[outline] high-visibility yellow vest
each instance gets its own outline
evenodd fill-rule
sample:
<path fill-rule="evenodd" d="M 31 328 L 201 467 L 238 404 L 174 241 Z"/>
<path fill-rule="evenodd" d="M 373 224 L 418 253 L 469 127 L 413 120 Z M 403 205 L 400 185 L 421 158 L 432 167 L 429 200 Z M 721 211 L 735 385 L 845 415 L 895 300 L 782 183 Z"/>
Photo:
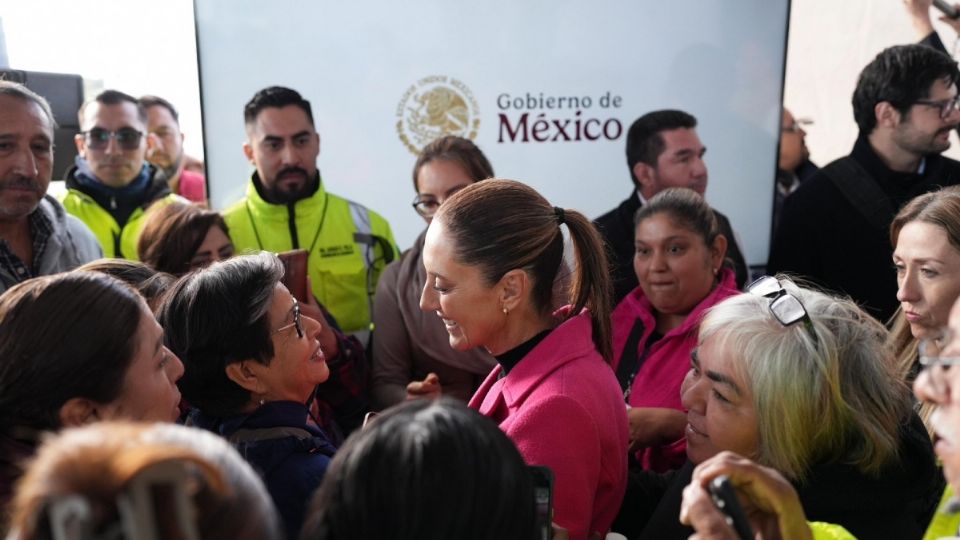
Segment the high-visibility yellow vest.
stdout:
<path fill-rule="evenodd" d="M 938 507 L 932 518 L 924 535 L 923 540 L 936 540 L 942 538 L 952 538 L 958 536 L 958 530 L 960 530 L 960 513 L 953 511 L 950 507 L 955 505 L 953 488 L 947 484 Z"/>
<path fill-rule="evenodd" d="M 850 533 L 843 527 L 839 525 L 822 522 L 808 522 L 812 532 L 814 540 L 858 540 Z"/>
<path fill-rule="evenodd" d="M 122 228 L 109 212 L 103 208 L 90 196 L 78 190 L 69 188 L 61 201 L 67 212 L 75 216 L 85 223 L 94 234 L 102 248 L 104 257 L 111 258 L 121 258 L 138 261 L 137 244 L 145 222 L 146 211 L 142 208 L 136 208 Z M 186 199 L 174 194 L 169 194 L 151 203 L 155 204 L 168 204 L 172 202 L 178 202 L 189 203 Z"/>
<path fill-rule="evenodd" d="M 238 253 L 264 250 L 274 252 L 302 249 L 308 250 L 308 271 L 314 295 L 333 315 L 345 333 L 363 333 L 370 330 L 372 299 L 380 273 L 387 264 L 399 256 L 389 224 L 383 217 L 359 204 L 326 192 L 321 181 L 317 191 L 310 197 L 291 204 L 270 204 L 261 197 L 251 178 L 244 198 L 222 212 L 230 231 L 230 236 Z"/>

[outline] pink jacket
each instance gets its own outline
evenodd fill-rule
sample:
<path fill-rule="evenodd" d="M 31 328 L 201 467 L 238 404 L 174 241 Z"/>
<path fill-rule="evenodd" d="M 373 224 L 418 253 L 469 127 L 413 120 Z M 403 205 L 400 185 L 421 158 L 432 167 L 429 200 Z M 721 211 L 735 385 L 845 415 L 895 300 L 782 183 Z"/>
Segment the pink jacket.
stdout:
<path fill-rule="evenodd" d="M 690 367 L 690 354 L 697 344 L 699 322 L 704 311 L 728 297 L 738 294 L 734 272 L 725 268 L 720 275 L 720 283 L 689 314 L 681 326 L 672 330 L 652 345 L 639 371 L 633 381 L 628 402 L 632 407 L 647 407 L 670 408 L 683 411 L 680 396 L 681 384 Z M 613 311 L 613 371 L 616 371 L 635 320 L 640 319 L 644 327 L 637 354 L 641 356 L 656 325 L 652 306 L 639 286 L 621 301 Z M 660 472 L 678 468 L 686 461 L 685 439 L 681 438 L 668 445 L 643 449 L 637 456 L 644 468 Z"/>
<path fill-rule="evenodd" d="M 206 194 L 206 181 L 204 175 L 188 170 L 182 170 L 179 179 L 178 191 L 180 195 L 194 203 L 204 205 L 207 203 Z"/>
<path fill-rule="evenodd" d="M 500 378 L 501 366 L 495 367 L 471 399 L 469 406 L 498 422 L 501 428 L 513 441 L 528 464 L 549 466 L 554 473 L 554 521 L 569 530 L 571 539 L 586 539 L 591 532 L 607 533 L 619 509 L 626 488 L 628 431 L 624 403 L 615 376 L 593 345 L 590 314 L 586 310 L 558 326 L 504 377 Z"/>

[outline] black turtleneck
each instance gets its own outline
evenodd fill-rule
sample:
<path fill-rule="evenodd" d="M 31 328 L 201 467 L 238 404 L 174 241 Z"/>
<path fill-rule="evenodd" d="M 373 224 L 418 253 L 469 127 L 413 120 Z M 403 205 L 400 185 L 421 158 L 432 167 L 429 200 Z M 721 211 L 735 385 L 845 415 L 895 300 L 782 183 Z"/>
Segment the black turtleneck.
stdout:
<path fill-rule="evenodd" d="M 494 357 L 502 367 L 502 372 L 501 377 L 507 375 L 511 369 L 517 365 L 524 357 L 552 331 L 552 329 L 547 329 L 537 334 L 528 340 L 510 350 Z"/>

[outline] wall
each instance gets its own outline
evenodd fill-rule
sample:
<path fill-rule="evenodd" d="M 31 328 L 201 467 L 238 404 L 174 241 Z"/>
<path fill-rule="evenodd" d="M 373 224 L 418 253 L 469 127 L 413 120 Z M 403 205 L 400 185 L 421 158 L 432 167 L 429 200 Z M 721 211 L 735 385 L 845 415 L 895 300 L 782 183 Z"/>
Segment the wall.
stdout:
<path fill-rule="evenodd" d="M 785 42 L 787 0 L 702 0 L 697 2 L 603 1 L 589 3 L 497 0 L 454 4 L 437 0 L 402 3 L 379 1 L 359 3 L 273 1 L 268 8 L 256 0 L 203 0 L 196 4 L 208 169 L 214 206 L 221 207 L 241 196 L 252 169 L 241 154 L 243 105 L 262 87 L 278 84 L 295 88 L 311 100 L 321 141 L 319 164 L 327 189 L 363 203 L 388 217 L 401 247 L 409 246 L 425 225 L 408 205 L 415 195 L 410 178 L 415 153 L 441 125 L 475 138 L 500 176 L 522 180 L 538 188 L 554 205 L 578 208 L 593 217 L 617 205 L 632 189 L 624 155 L 625 131 L 636 117 L 656 108 L 683 108 L 699 117 L 710 170 L 709 202 L 730 216 L 753 263 L 766 261 Z M 461 106 L 429 121 L 424 104 L 438 96 L 441 92 Z M 537 100 L 542 97 L 579 97 L 579 103 L 550 106 Z M 601 124 L 608 132 L 591 141 Z M 526 115 L 526 141 L 519 127 Z"/>
<path fill-rule="evenodd" d="M 785 103 L 795 116 L 812 118 L 816 123 L 808 130 L 807 142 L 813 161 L 822 165 L 849 153 L 858 134 L 850 102 L 860 70 L 883 49 L 893 45 L 917 42 L 921 37 L 916 35 L 902 1 L 852 0 L 797 0 L 792 3 L 785 89 Z M 953 50 L 956 33 L 938 21 L 934 15 L 935 24 L 948 50 Z M 954 136 L 952 148 L 946 154 L 960 159 L 960 146 Z"/>

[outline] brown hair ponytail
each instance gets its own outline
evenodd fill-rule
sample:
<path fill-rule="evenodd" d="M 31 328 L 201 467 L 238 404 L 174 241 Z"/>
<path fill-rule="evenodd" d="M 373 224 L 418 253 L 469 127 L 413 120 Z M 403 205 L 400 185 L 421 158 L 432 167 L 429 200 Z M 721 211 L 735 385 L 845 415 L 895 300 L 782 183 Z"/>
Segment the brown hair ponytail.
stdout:
<path fill-rule="evenodd" d="M 593 318 L 594 341 L 599 352 L 608 362 L 612 356 L 610 312 L 610 279 L 602 241 L 590 221 L 578 211 L 555 208 L 531 187 L 513 180 L 494 179 L 471 185 L 452 196 L 439 210 L 434 219 L 442 222 L 457 246 L 456 258 L 462 263 L 480 268 L 489 284 L 497 283 L 509 270 L 523 269 L 531 275 L 533 282 L 532 298 L 536 308 L 542 312 L 548 311 L 555 305 L 553 287 L 563 261 L 563 235 L 560 225 L 567 224 L 575 248 L 572 278 L 564 302 L 573 304 L 572 317 L 585 307 L 591 310 Z"/>

